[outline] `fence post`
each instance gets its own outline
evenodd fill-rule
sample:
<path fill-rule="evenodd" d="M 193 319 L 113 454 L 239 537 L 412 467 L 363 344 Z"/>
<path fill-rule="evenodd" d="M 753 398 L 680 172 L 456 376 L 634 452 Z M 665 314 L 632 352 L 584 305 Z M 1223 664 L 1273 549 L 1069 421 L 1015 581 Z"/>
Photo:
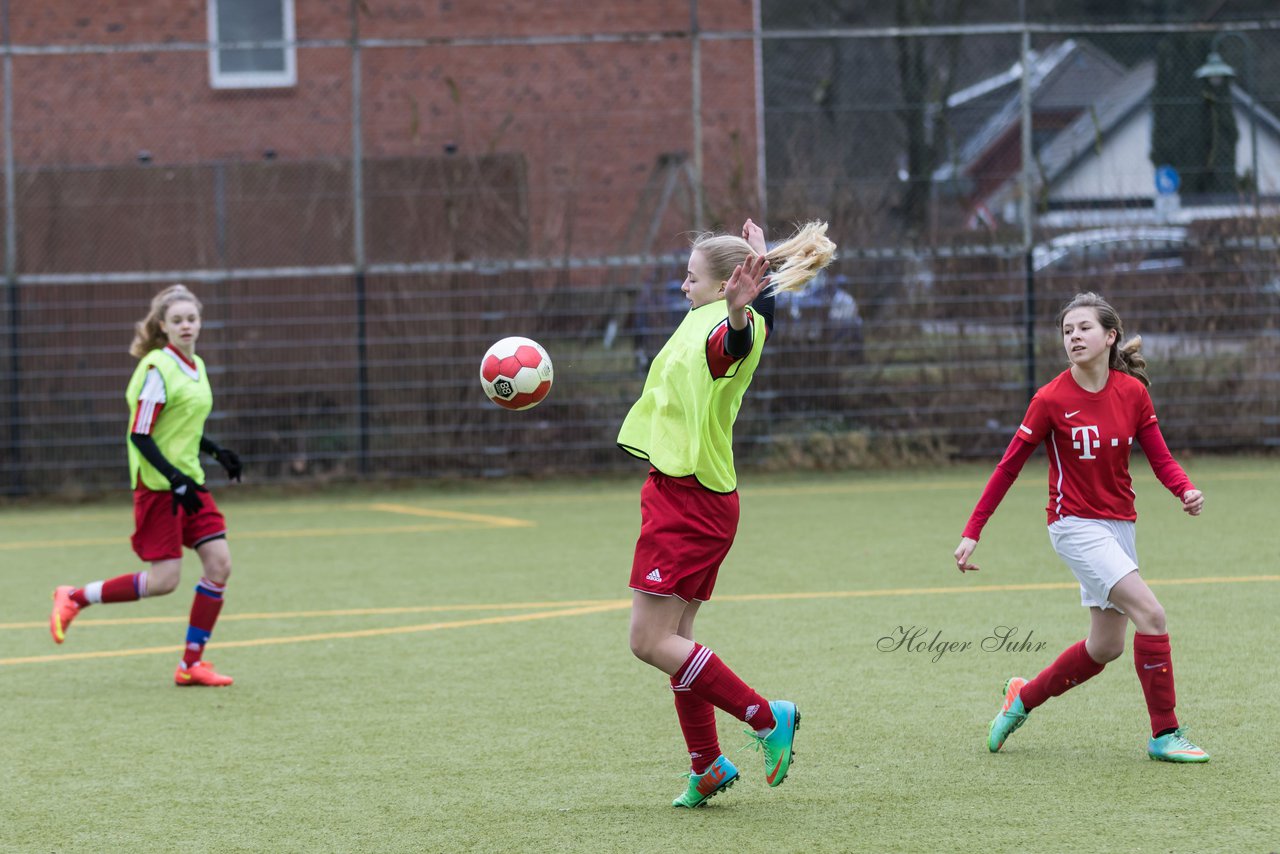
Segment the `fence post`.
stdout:
<path fill-rule="evenodd" d="M 1036 305 L 1032 218 L 1034 212 L 1032 188 L 1034 156 L 1033 147 L 1033 118 L 1031 80 L 1031 30 L 1026 24 L 1025 0 L 1021 0 L 1023 26 L 1021 44 L 1021 131 L 1022 189 L 1021 206 L 1024 282 L 1025 383 L 1028 401 L 1036 392 Z"/>
<path fill-rule="evenodd" d="M 354 282 L 357 322 L 357 399 L 359 446 L 359 471 L 368 475 L 370 466 L 369 407 L 367 335 L 366 263 L 364 233 L 362 116 L 361 53 L 359 22 L 361 0 L 351 0 L 352 96 L 352 195 Z"/>
<path fill-rule="evenodd" d="M 689 0 L 690 17 L 691 71 L 691 104 L 693 164 L 696 179 L 693 186 L 695 207 L 694 216 L 694 226 L 700 232 L 704 230 L 703 144 L 702 121 L 701 40 L 698 13 L 698 0 Z"/>
<path fill-rule="evenodd" d="M 765 104 L 763 74 L 763 53 L 761 0 L 753 0 L 753 59 L 754 63 L 756 155 L 756 171 L 758 206 L 757 214 L 763 227 L 768 223 L 768 193 L 767 186 Z"/>
<path fill-rule="evenodd" d="M 14 480 L 9 488 L 11 494 L 22 495 L 26 493 L 24 473 L 21 468 L 21 424 L 20 339 L 19 335 L 20 313 L 19 284 L 16 271 L 16 170 L 14 154 L 13 119 L 13 70 L 8 0 L 2 0 L 4 54 L 3 71 L 3 94 L 5 203 L 5 224 L 4 265 L 10 333 L 8 342 L 10 374 L 9 386 L 10 456 Z"/>

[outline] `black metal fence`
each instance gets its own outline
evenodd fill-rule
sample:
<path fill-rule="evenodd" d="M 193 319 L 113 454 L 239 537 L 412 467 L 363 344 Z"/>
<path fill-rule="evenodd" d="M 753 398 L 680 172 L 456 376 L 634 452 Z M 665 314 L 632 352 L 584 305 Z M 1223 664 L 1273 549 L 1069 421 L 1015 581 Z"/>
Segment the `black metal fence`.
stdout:
<path fill-rule="evenodd" d="M 861 31 L 666 34 L 670 39 L 762 40 L 765 182 L 759 193 L 776 237 L 795 219 L 828 218 L 841 257 L 807 294 L 780 301 L 777 328 L 738 423 L 739 464 L 781 469 L 885 465 L 999 454 L 1022 413 L 1030 391 L 1066 364 L 1052 321 L 1060 304 L 1079 290 L 1098 290 L 1117 305 L 1129 334 L 1142 334 L 1163 429 L 1175 450 L 1268 452 L 1280 444 L 1280 127 L 1275 69 L 1279 31 L 1256 21 L 1245 37 L 1221 40 L 1200 28 L 1072 33 L 1004 25 L 915 32 Z M 550 254 L 530 197 L 558 189 L 531 185 L 529 154 L 510 140 L 484 156 L 322 158 L 246 163 L 212 159 L 163 167 L 14 166 L 15 249 L 0 326 L 0 494 L 95 491 L 123 486 L 129 339 L 152 294 L 179 270 L 207 307 L 199 351 L 210 367 L 216 402 L 208 433 L 241 453 L 255 482 L 597 473 L 635 465 L 613 446 L 617 427 L 642 384 L 648 361 L 679 320 L 684 236 L 698 217 L 678 210 L 682 189 L 654 174 L 699 179 L 677 154 L 622 187 L 588 186 L 633 213 L 631 232 L 653 231 L 641 253 Z M 553 357 L 557 380 L 547 401 L 515 414 L 490 405 L 479 390 L 478 362 L 490 342 L 513 333 L 538 339 Z M 1196 125 L 1165 164 L 1149 159 L 1171 109 L 1177 123 Z M 1196 77 L 1198 50 L 1241 66 L 1234 78 Z M 364 259 L 356 257 L 352 170 L 358 161 Z M 703 213 L 733 229 L 740 214 L 713 193 Z M 583 124 L 578 115 L 539 143 L 546 151 Z M 755 128 L 755 110 L 736 105 L 743 129 Z"/>

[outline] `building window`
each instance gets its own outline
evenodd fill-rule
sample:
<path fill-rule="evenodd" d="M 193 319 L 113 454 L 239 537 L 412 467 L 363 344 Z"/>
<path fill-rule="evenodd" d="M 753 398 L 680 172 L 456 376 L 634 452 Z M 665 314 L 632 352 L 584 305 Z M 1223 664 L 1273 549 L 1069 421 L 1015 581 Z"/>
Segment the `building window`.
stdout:
<path fill-rule="evenodd" d="M 260 88 L 293 86 L 296 82 L 296 66 L 295 49 L 292 44 L 295 36 L 294 19 L 294 0 L 208 0 L 209 41 L 215 46 L 210 50 L 210 81 L 214 88 Z M 219 45 L 240 42 L 270 42 L 286 42 L 277 46 L 224 48 Z"/>

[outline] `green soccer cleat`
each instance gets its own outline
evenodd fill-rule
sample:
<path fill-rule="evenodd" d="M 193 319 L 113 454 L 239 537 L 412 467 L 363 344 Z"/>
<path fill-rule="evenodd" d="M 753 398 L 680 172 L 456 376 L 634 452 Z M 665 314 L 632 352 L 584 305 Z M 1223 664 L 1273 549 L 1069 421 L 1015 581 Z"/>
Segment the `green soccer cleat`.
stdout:
<path fill-rule="evenodd" d="M 1180 727 L 1175 732 L 1149 739 L 1147 751 L 1150 759 L 1163 761 L 1181 763 L 1201 763 L 1208 762 L 1210 757 L 1205 751 L 1188 740 L 1184 735 L 1184 730 Z"/>
<path fill-rule="evenodd" d="M 793 746 L 795 733 L 799 726 L 801 716 L 793 702 L 782 700 L 769 702 L 769 706 L 775 720 L 775 725 L 766 736 L 760 736 L 750 729 L 745 731 L 753 741 L 746 746 L 756 748 L 764 754 L 766 781 L 771 788 L 782 784 L 788 773 L 793 757 Z"/>
<path fill-rule="evenodd" d="M 1020 677 L 1011 677 L 1004 685 L 1004 700 L 1000 711 L 991 722 L 989 728 L 988 749 L 993 753 L 999 751 L 1009 736 L 1024 723 L 1029 713 L 1024 709 L 1020 694 L 1021 690 L 1029 681 Z"/>
<path fill-rule="evenodd" d="M 713 796 L 727 789 L 735 783 L 739 776 L 738 769 L 722 754 L 701 774 L 689 773 L 687 790 L 672 802 L 672 806 L 679 808 L 696 808 L 702 806 Z"/>

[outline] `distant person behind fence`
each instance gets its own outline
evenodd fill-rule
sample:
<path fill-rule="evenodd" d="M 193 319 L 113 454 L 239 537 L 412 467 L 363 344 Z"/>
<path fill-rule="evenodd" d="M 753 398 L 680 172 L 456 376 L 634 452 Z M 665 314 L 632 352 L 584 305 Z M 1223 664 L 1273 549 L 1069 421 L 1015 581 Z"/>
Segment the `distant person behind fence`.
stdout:
<path fill-rule="evenodd" d="M 1048 532 L 1052 546 L 1079 581 L 1082 605 L 1091 609 L 1089 637 L 1071 646 L 1031 681 L 1016 676 L 1005 682 L 1003 706 L 989 726 L 988 749 L 995 753 L 1035 708 L 1092 678 L 1123 653 L 1128 621 L 1134 622 L 1134 665 L 1145 697 L 1153 734 L 1146 745 L 1150 758 L 1174 762 L 1206 762 L 1208 754 L 1185 738 L 1175 713 L 1175 690 L 1171 651 L 1164 610 L 1139 573 L 1135 533 L 1136 512 L 1129 468 L 1131 448 L 1136 440 L 1160 482 L 1181 502 L 1182 509 L 1191 516 L 1199 516 L 1205 499 L 1167 449 L 1147 388 L 1148 380 L 1138 337 L 1122 344 L 1123 329 L 1117 312 L 1097 294 L 1081 293 L 1060 311 L 1058 326 L 1071 367 L 1035 393 L 1022 422 L 969 519 L 953 558 L 961 572 L 978 570 L 971 560 L 983 527 L 1039 444 L 1045 443 L 1049 452 Z"/>
<path fill-rule="evenodd" d="M 136 555 L 151 566 L 146 570 L 90 583 L 82 587 L 56 587 L 50 626 L 55 643 L 62 644 L 68 627 L 81 610 L 95 603 L 125 602 L 171 593 L 179 584 L 183 547 L 194 549 L 202 562 L 203 575 L 195 589 L 184 653 L 173 678 L 178 686 L 223 686 L 233 684 L 230 677 L 220 674 L 201 657 L 223 604 L 223 593 L 232 568 L 225 522 L 206 486 L 198 454 L 207 452 L 224 467 L 229 478 L 240 481 L 242 466 L 238 456 L 202 434 L 213 400 L 205 365 L 194 349 L 202 326 L 202 305 L 191 291 L 178 283 L 157 294 L 146 317 L 138 323 L 130 353 L 140 359 L 125 393 L 130 412 L 128 455 L 136 528 L 131 541 Z"/>
<path fill-rule="evenodd" d="M 737 780 L 738 770 L 720 751 L 715 719 L 716 707 L 747 723 L 752 744 L 763 752 L 767 784 L 777 786 L 787 777 L 799 714 L 793 701 L 767 700 L 747 685 L 709 649 L 693 641 L 693 624 L 700 604 L 710 599 L 720 565 L 735 538 L 740 515 L 732 450 L 732 428 L 773 323 L 773 291 L 802 289 L 834 256 L 835 245 L 826 237 L 826 223 L 808 223 L 788 240 L 767 252 L 761 229 L 748 219 L 741 235 L 705 235 L 694 241 L 682 290 L 691 304 L 688 313 L 652 362 L 640 397 L 626 416 L 617 440 L 621 449 L 650 462 L 650 472 L 641 492 L 641 526 L 629 582 L 633 592 L 630 645 L 634 655 L 668 675 L 692 767 L 685 792 L 673 801 L 675 807 L 696 807 Z"/>

